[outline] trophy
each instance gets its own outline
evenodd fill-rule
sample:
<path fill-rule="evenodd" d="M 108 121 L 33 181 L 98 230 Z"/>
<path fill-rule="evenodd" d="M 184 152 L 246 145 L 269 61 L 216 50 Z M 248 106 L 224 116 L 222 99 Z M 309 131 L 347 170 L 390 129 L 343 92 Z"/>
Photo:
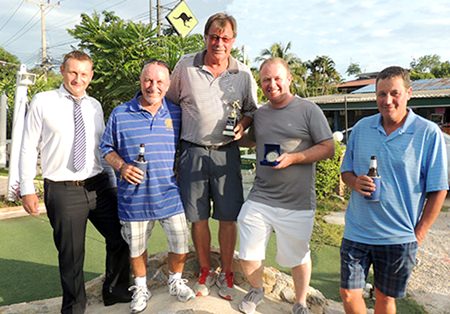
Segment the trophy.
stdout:
<path fill-rule="evenodd" d="M 238 112 L 241 108 L 240 103 L 239 105 L 239 100 L 235 100 L 231 105 L 228 105 L 232 108 L 227 118 L 226 124 L 224 129 L 222 133 L 223 135 L 228 136 L 234 137 L 235 135 L 234 129 L 238 121 L 238 117 L 239 113 Z"/>
<path fill-rule="evenodd" d="M 280 163 L 276 160 L 281 154 L 281 148 L 279 144 L 264 144 L 264 159 L 260 161 L 260 165 L 267 166 L 275 166 L 279 164 Z"/>

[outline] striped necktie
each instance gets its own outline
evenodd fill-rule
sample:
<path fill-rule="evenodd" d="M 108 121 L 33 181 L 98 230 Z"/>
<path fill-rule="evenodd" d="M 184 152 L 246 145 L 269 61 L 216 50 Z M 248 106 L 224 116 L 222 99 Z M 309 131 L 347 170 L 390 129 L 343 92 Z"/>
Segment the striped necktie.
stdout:
<path fill-rule="evenodd" d="M 85 128 L 81 108 L 82 97 L 78 99 L 70 95 L 66 96 L 73 101 L 73 105 L 74 111 L 73 109 L 74 119 L 74 134 L 73 157 L 73 166 L 76 172 L 81 170 L 85 167 L 86 161 L 86 139 Z"/>

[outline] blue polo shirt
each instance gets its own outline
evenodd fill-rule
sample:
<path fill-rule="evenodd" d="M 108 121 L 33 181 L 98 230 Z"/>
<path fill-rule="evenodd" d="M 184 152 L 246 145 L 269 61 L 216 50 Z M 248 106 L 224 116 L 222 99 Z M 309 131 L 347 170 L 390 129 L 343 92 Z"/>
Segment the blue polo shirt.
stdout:
<path fill-rule="evenodd" d="M 103 156 L 113 151 L 117 152 L 128 164 L 137 158 L 141 142 L 145 144 L 145 158 L 148 163 L 144 182 L 138 185 L 133 185 L 118 178 L 118 209 L 120 221 L 138 221 L 163 219 L 184 212 L 176 179 L 174 173 L 174 167 L 176 151 L 179 139 L 181 119 L 181 111 L 180 107 L 172 103 L 168 99 L 164 99 L 161 107 L 154 116 L 142 108 L 138 101 L 141 94 L 140 92 L 130 101 L 120 105 L 113 110 L 107 124 L 100 146 Z"/>
<path fill-rule="evenodd" d="M 436 124 L 417 115 L 409 108 L 407 119 L 403 126 L 387 136 L 381 124 L 381 115 L 377 114 L 360 120 L 353 128 L 341 168 L 341 172 L 353 172 L 357 175 L 367 174 L 371 155 L 377 156 L 378 172 L 381 177 L 381 202 L 371 202 L 367 200 L 359 193 L 352 191 L 346 214 L 346 222 L 344 238 L 357 242 L 374 245 L 400 244 L 416 241 L 414 229 L 420 218 L 424 205 L 427 192 L 439 191 L 448 189 L 447 173 L 447 160 L 445 144 L 442 133 Z"/>

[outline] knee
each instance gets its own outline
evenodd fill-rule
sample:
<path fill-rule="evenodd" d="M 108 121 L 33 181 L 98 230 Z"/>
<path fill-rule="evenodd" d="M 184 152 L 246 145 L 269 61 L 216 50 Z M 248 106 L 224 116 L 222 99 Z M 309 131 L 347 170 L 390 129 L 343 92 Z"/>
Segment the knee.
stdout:
<path fill-rule="evenodd" d="M 375 288 L 375 295 L 376 301 L 378 301 L 383 304 L 390 304 L 395 303 L 396 298 L 387 295 L 382 292 L 377 288 Z"/>
<path fill-rule="evenodd" d="M 362 289 L 348 289 L 340 288 L 340 294 L 341 298 L 344 303 L 351 303 L 356 300 L 362 298 Z"/>
<path fill-rule="evenodd" d="M 262 267 L 262 263 L 263 262 L 259 261 L 241 260 L 243 259 L 240 260 L 241 267 L 244 272 L 247 276 L 252 274 L 256 271 L 260 269 Z"/>

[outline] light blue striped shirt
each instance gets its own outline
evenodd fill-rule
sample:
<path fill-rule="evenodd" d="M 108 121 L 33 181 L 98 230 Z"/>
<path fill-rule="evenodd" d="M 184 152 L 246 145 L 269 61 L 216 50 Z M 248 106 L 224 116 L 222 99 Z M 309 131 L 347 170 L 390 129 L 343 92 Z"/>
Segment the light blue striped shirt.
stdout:
<path fill-rule="evenodd" d="M 381 202 L 371 202 L 367 200 L 359 193 L 352 191 L 346 214 L 346 222 L 344 238 L 357 242 L 375 245 L 401 244 L 416 241 L 414 229 L 421 215 L 425 201 L 426 193 L 448 189 L 447 172 L 447 160 L 445 144 L 442 133 L 436 124 L 417 115 L 410 108 L 407 118 L 403 126 L 387 136 L 381 124 L 381 115 L 377 114 L 360 120 L 353 128 L 341 168 L 341 172 L 353 172 L 356 176 L 366 174 L 369 168 L 370 157 L 374 154 L 377 158 L 378 172 L 381 177 Z"/>
<path fill-rule="evenodd" d="M 118 208 L 120 221 L 139 221 L 163 219 L 184 212 L 176 179 L 174 173 L 175 156 L 179 138 L 181 119 L 181 108 L 164 98 L 163 104 L 154 116 L 142 108 L 138 101 L 142 93 L 138 93 L 134 99 L 115 108 L 111 114 L 101 141 L 100 148 L 104 156 L 113 151 L 119 154 L 126 163 L 132 163 L 136 158 L 139 152 L 139 147 L 141 143 L 145 144 L 145 158 L 148 163 L 144 182 L 136 186 L 119 179 L 118 184 Z"/>

